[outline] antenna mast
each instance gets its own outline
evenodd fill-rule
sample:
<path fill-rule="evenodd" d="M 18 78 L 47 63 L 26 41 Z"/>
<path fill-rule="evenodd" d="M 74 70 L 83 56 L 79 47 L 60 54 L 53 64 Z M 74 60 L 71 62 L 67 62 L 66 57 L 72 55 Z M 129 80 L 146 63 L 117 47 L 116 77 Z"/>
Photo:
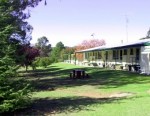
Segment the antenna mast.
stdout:
<path fill-rule="evenodd" d="M 127 15 L 125 15 L 125 19 L 126 27 L 126 40 L 128 43 L 128 23 L 129 23 Z"/>

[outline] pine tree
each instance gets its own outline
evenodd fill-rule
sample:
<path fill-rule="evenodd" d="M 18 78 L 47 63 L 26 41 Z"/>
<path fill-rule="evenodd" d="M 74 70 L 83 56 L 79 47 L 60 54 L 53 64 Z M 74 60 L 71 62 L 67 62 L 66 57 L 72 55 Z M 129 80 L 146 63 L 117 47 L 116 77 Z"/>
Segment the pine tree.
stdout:
<path fill-rule="evenodd" d="M 24 107 L 28 103 L 30 92 L 29 85 L 26 81 L 22 80 L 18 80 L 13 77 L 17 77 L 17 71 L 16 58 L 18 58 L 15 53 L 18 45 L 24 43 L 29 43 L 30 38 L 31 39 L 29 35 L 31 34 L 32 28 L 25 20 L 26 19 L 30 17 L 30 13 L 24 13 L 24 10 L 28 7 L 34 7 L 38 5 L 38 3 L 42 0 L 0 0 L 0 113 L 6 112 L 8 111 L 12 111 L 16 109 Z"/>

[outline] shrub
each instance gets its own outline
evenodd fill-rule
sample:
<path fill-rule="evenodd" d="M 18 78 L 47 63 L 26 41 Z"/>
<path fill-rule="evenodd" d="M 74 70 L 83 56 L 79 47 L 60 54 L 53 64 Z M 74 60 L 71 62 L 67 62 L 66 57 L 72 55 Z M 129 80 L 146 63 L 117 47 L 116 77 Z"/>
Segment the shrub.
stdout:
<path fill-rule="evenodd" d="M 45 68 L 52 63 L 49 57 L 37 57 L 36 60 L 31 64 L 34 65 L 36 68 L 38 66 L 45 67 Z"/>
<path fill-rule="evenodd" d="M 13 111 L 17 109 L 23 108 L 30 103 L 32 102 L 30 102 L 31 100 L 30 96 L 31 94 L 31 90 L 32 90 L 29 83 L 26 81 L 22 79 L 17 80 L 9 79 L 1 79 L 0 82 L 1 87 L 0 88 L 0 113 Z"/>

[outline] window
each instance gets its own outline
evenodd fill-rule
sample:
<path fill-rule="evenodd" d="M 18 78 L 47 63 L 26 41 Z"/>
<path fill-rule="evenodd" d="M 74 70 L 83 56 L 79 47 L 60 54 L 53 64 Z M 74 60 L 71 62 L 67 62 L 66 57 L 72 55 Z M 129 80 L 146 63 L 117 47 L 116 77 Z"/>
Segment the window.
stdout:
<path fill-rule="evenodd" d="M 136 50 L 136 61 L 139 61 L 140 49 L 138 47 Z"/>
<path fill-rule="evenodd" d="M 85 52 L 85 59 L 89 58 L 88 57 L 88 52 Z"/>
<path fill-rule="evenodd" d="M 106 51 L 106 61 L 108 58 L 108 51 Z"/>
<path fill-rule="evenodd" d="M 133 55 L 133 48 L 131 48 L 130 51 L 130 55 Z"/>
<path fill-rule="evenodd" d="M 101 52 L 99 50 L 98 55 L 98 59 L 101 59 Z"/>
<path fill-rule="evenodd" d="M 122 50 L 120 50 L 120 60 L 122 60 Z"/>
<path fill-rule="evenodd" d="M 119 50 L 116 50 L 116 59 L 120 58 L 119 57 Z"/>
<path fill-rule="evenodd" d="M 90 57 L 94 55 L 92 54 L 94 53 L 90 52 Z"/>
<path fill-rule="evenodd" d="M 113 59 L 118 59 L 119 54 L 117 53 L 120 51 L 116 50 L 113 50 Z"/>
<path fill-rule="evenodd" d="M 136 50 L 136 55 L 139 55 L 140 53 L 140 49 L 138 47 Z"/>
<path fill-rule="evenodd" d="M 113 59 L 115 59 L 116 53 L 115 49 L 114 51 L 113 49 Z"/>
<path fill-rule="evenodd" d="M 124 55 L 127 55 L 127 49 L 124 49 Z"/>
<path fill-rule="evenodd" d="M 96 50 L 95 55 L 95 59 L 98 59 L 97 52 Z"/>
<path fill-rule="evenodd" d="M 90 52 L 88 52 L 88 59 L 90 56 Z"/>
<path fill-rule="evenodd" d="M 95 60 L 95 52 L 93 50 L 92 55 L 92 60 Z"/>

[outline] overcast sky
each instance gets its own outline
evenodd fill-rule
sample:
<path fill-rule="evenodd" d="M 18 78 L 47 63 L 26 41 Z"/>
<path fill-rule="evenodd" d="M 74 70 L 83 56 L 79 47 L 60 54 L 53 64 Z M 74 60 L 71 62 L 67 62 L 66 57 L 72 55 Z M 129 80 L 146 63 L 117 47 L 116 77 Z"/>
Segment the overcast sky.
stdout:
<path fill-rule="evenodd" d="M 46 36 L 54 47 L 57 42 L 61 41 L 67 46 L 72 46 L 76 45 L 80 43 L 86 39 L 92 39 L 93 37 L 91 34 L 94 33 L 94 37 L 94 38 L 99 39 L 104 39 L 108 45 L 109 44 L 121 43 L 122 39 L 125 43 L 127 40 L 127 36 L 129 42 L 134 41 L 146 36 L 148 30 L 150 26 L 150 0 L 47 0 L 47 4 L 45 7 L 43 2 L 40 3 L 39 6 L 31 10 L 31 17 L 28 21 L 34 28 L 32 35 L 33 39 L 32 39 L 31 43 L 35 43 L 39 37 Z M 128 31 L 128 36 L 127 35 Z"/>

